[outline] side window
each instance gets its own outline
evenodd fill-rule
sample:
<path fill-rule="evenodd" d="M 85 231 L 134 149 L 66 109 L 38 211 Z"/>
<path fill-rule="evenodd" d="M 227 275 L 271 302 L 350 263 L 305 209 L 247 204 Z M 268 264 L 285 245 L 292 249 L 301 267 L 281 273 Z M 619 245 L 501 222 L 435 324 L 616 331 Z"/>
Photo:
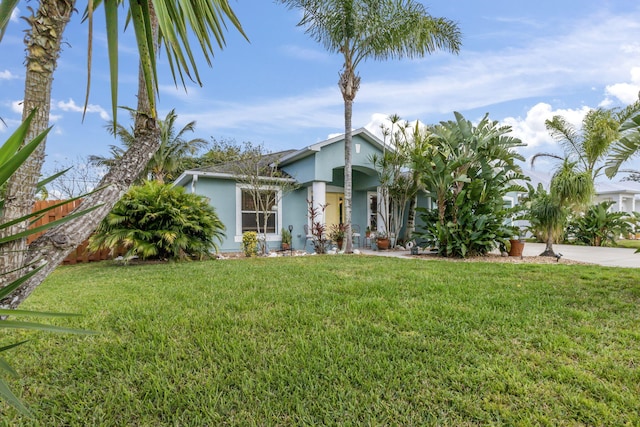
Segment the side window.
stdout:
<path fill-rule="evenodd" d="M 266 190 L 260 191 L 255 198 L 251 191 L 247 189 L 243 189 L 241 195 L 241 229 L 242 233 L 249 231 L 255 231 L 262 230 L 264 226 L 265 209 L 270 211 L 267 219 L 266 232 L 272 234 L 276 234 L 276 223 L 277 213 L 272 211 L 277 199 L 277 194 L 275 190 Z"/>

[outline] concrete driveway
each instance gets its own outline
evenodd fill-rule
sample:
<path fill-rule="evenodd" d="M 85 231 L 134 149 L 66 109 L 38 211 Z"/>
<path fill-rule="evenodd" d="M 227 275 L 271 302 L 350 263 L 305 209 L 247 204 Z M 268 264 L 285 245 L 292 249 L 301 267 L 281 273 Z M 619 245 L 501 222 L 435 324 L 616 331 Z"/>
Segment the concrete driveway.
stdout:
<path fill-rule="evenodd" d="M 562 258 L 606 266 L 640 268 L 640 253 L 634 253 L 635 249 L 622 248 L 582 246 L 553 244 L 554 252 L 562 254 Z M 523 256 L 536 256 L 542 253 L 545 249 L 545 245 L 541 243 L 532 243 L 526 242 L 523 252 Z"/>
<path fill-rule="evenodd" d="M 563 255 L 562 258 L 577 261 L 606 266 L 636 268 L 640 268 L 640 253 L 634 253 L 635 249 L 565 245 L 558 245 L 554 244 L 554 251 Z M 541 243 L 532 243 L 526 242 L 523 252 L 523 256 L 538 256 L 544 251 L 545 245 Z M 367 249 L 361 249 L 361 252 L 367 254 L 392 257 L 402 257 L 409 256 L 409 251 L 374 251 Z"/>

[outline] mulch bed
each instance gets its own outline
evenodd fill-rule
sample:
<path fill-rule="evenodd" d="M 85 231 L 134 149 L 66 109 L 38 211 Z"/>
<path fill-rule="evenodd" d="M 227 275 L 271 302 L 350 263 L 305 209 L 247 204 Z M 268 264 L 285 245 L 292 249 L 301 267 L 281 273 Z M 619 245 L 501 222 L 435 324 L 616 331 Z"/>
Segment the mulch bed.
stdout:
<path fill-rule="evenodd" d="M 550 257 L 542 256 L 504 257 L 498 254 L 489 254 L 485 256 L 481 256 L 464 258 L 446 258 L 430 253 L 423 253 L 425 254 L 414 255 L 411 257 L 428 260 L 444 260 L 454 262 L 489 262 L 504 263 L 527 264 L 554 264 L 577 265 L 593 265 L 585 262 L 571 260 L 562 258 L 558 261 L 555 257 Z"/>

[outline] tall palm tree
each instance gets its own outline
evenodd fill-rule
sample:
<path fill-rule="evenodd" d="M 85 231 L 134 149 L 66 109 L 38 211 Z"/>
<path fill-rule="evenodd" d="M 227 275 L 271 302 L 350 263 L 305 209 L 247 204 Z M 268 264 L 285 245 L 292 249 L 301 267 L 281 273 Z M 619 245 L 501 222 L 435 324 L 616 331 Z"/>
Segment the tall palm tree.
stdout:
<path fill-rule="evenodd" d="M 185 139 L 186 132 L 195 132 L 196 121 L 191 121 L 177 132 L 175 126 L 178 115 L 172 109 L 164 119 L 158 121 L 160 136 L 159 147 L 142 172 L 141 177 L 164 183 L 166 179 L 174 179 L 177 171 L 182 170 L 182 164 L 188 157 L 193 155 L 199 150 L 207 146 L 208 142 L 204 138 Z M 110 145 L 111 157 L 97 156 L 90 156 L 89 161 L 95 165 L 111 167 L 119 161 L 127 150 L 136 143 L 133 128 L 128 128 L 111 120 L 107 126 L 109 133 L 120 138 L 124 147 Z M 132 116 L 136 113 L 131 110 Z"/>
<path fill-rule="evenodd" d="M 155 95 L 157 91 L 156 64 L 156 53 L 159 43 L 165 47 L 174 78 L 178 75 L 182 79 L 184 75 L 200 83 L 196 62 L 189 40 L 198 40 L 206 61 L 210 64 L 214 44 L 223 48 L 227 20 L 244 35 L 243 31 L 227 0 L 198 1 L 170 0 L 115 0 L 103 2 L 90 2 L 85 14 L 89 23 L 89 39 L 92 33 L 93 5 L 102 5 L 105 9 L 110 67 L 113 116 L 116 120 L 118 72 L 118 11 L 122 5 L 128 5 L 128 14 L 135 33 L 140 55 L 140 88 L 146 95 L 142 97 L 139 91 L 135 132 L 138 143 L 127 152 L 117 166 L 111 169 L 100 184 L 105 190 L 84 199 L 83 205 L 91 204 L 102 206 L 82 218 L 51 230 L 30 245 L 27 253 L 25 238 L 11 243 L 11 247 L 4 246 L 0 265 L 3 271 L 17 271 L 35 260 L 46 266 L 10 296 L 1 300 L 0 305 L 14 308 L 22 302 L 66 256 L 76 246 L 87 237 L 125 192 L 157 149 L 158 129 L 156 123 Z M 48 127 L 52 83 L 64 31 L 75 8 L 75 0 L 41 0 L 36 11 L 28 20 L 31 26 L 26 38 L 27 50 L 25 88 L 23 115 L 29 114 L 35 108 L 38 112 L 32 124 L 27 141 Z M 26 215 L 31 211 L 35 197 L 35 189 L 44 158 L 44 143 L 14 176 L 9 186 L 2 221 L 8 222 Z M 3 0 L 0 4 L 0 37 L 1 37 L 19 0 Z M 22 222 L 7 232 L 14 233 L 26 228 L 29 224 Z"/>
<path fill-rule="evenodd" d="M 290 8 L 299 9 L 304 13 L 298 25 L 306 28 L 306 32 L 329 51 L 341 54 L 344 61 L 338 82 L 344 102 L 345 152 L 344 187 L 346 235 L 346 253 L 351 253 L 353 249 L 351 225 L 352 211 L 352 106 L 360 85 L 360 77 L 356 70 L 359 64 L 368 59 L 380 60 L 422 57 L 437 50 L 447 50 L 454 53 L 458 53 L 461 43 L 461 36 L 457 23 L 443 18 L 435 18 L 428 14 L 424 5 L 413 0 L 278 0 Z"/>

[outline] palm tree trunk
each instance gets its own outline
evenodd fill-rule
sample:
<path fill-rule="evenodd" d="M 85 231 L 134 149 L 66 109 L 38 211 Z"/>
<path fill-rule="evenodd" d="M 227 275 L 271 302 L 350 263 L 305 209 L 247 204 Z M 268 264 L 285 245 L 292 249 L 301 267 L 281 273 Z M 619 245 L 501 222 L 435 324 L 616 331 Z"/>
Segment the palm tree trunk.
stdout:
<path fill-rule="evenodd" d="M 360 78 L 356 75 L 351 62 L 350 55 L 345 51 L 345 58 L 344 71 L 340 74 L 339 85 L 343 97 L 345 109 L 345 133 L 344 137 L 345 153 L 344 178 L 345 220 L 345 236 L 346 244 L 344 252 L 348 254 L 353 253 L 353 243 L 351 223 L 352 223 L 352 109 L 354 100 L 360 84 Z"/>
<path fill-rule="evenodd" d="M 37 110 L 25 140 L 29 141 L 49 127 L 49 117 L 53 74 L 57 66 L 57 59 L 59 55 L 63 32 L 74 9 L 75 0 L 52 0 L 50 1 L 41 1 L 35 15 L 28 19 L 31 28 L 25 40 L 27 53 L 26 58 L 25 92 L 23 102 L 23 121 L 35 108 Z M 2 224 L 30 214 L 33 208 L 37 184 L 44 161 L 45 143 L 44 141 L 14 174 L 7 183 L 4 209 L 2 215 Z M 20 269 L 25 265 L 26 237 L 3 245 L 0 251 L 0 273 L 16 272 L 12 274 L 3 275 L 0 284 L 8 283 L 21 273 Z M 5 235 L 15 234 L 28 228 L 30 222 L 26 221 L 4 230 Z"/>
<path fill-rule="evenodd" d="M 553 249 L 553 234 L 551 229 L 549 229 L 547 235 L 545 251 L 539 255 L 542 256 L 547 256 L 554 257 L 555 253 Z"/>
<path fill-rule="evenodd" d="M 407 223 L 404 238 L 405 241 L 410 241 L 415 231 L 415 223 L 417 203 L 418 196 L 416 193 L 409 201 Z"/>
<path fill-rule="evenodd" d="M 23 265 L 29 265 L 31 269 L 42 266 L 41 270 L 18 288 L 10 295 L 0 301 L 0 308 L 17 308 L 67 256 L 73 249 L 86 240 L 140 175 L 159 146 L 160 131 L 155 117 L 151 110 L 141 67 L 139 73 L 138 102 L 135 122 L 134 135 L 137 142 L 128 149 L 119 161 L 113 165 L 97 187 L 103 189 L 84 198 L 76 211 L 98 206 L 98 208 L 80 217 L 51 229 L 29 245 Z M 152 12 L 151 18 L 157 32 L 157 24 Z"/>
<path fill-rule="evenodd" d="M 344 178 L 345 219 L 345 237 L 346 243 L 344 252 L 348 254 L 353 253 L 353 244 L 351 224 L 352 222 L 352 109 L 353 101 L 348 99 L 344 101 L 345 105 L 345 134 L 344 143 L 345 155 Z"/>

